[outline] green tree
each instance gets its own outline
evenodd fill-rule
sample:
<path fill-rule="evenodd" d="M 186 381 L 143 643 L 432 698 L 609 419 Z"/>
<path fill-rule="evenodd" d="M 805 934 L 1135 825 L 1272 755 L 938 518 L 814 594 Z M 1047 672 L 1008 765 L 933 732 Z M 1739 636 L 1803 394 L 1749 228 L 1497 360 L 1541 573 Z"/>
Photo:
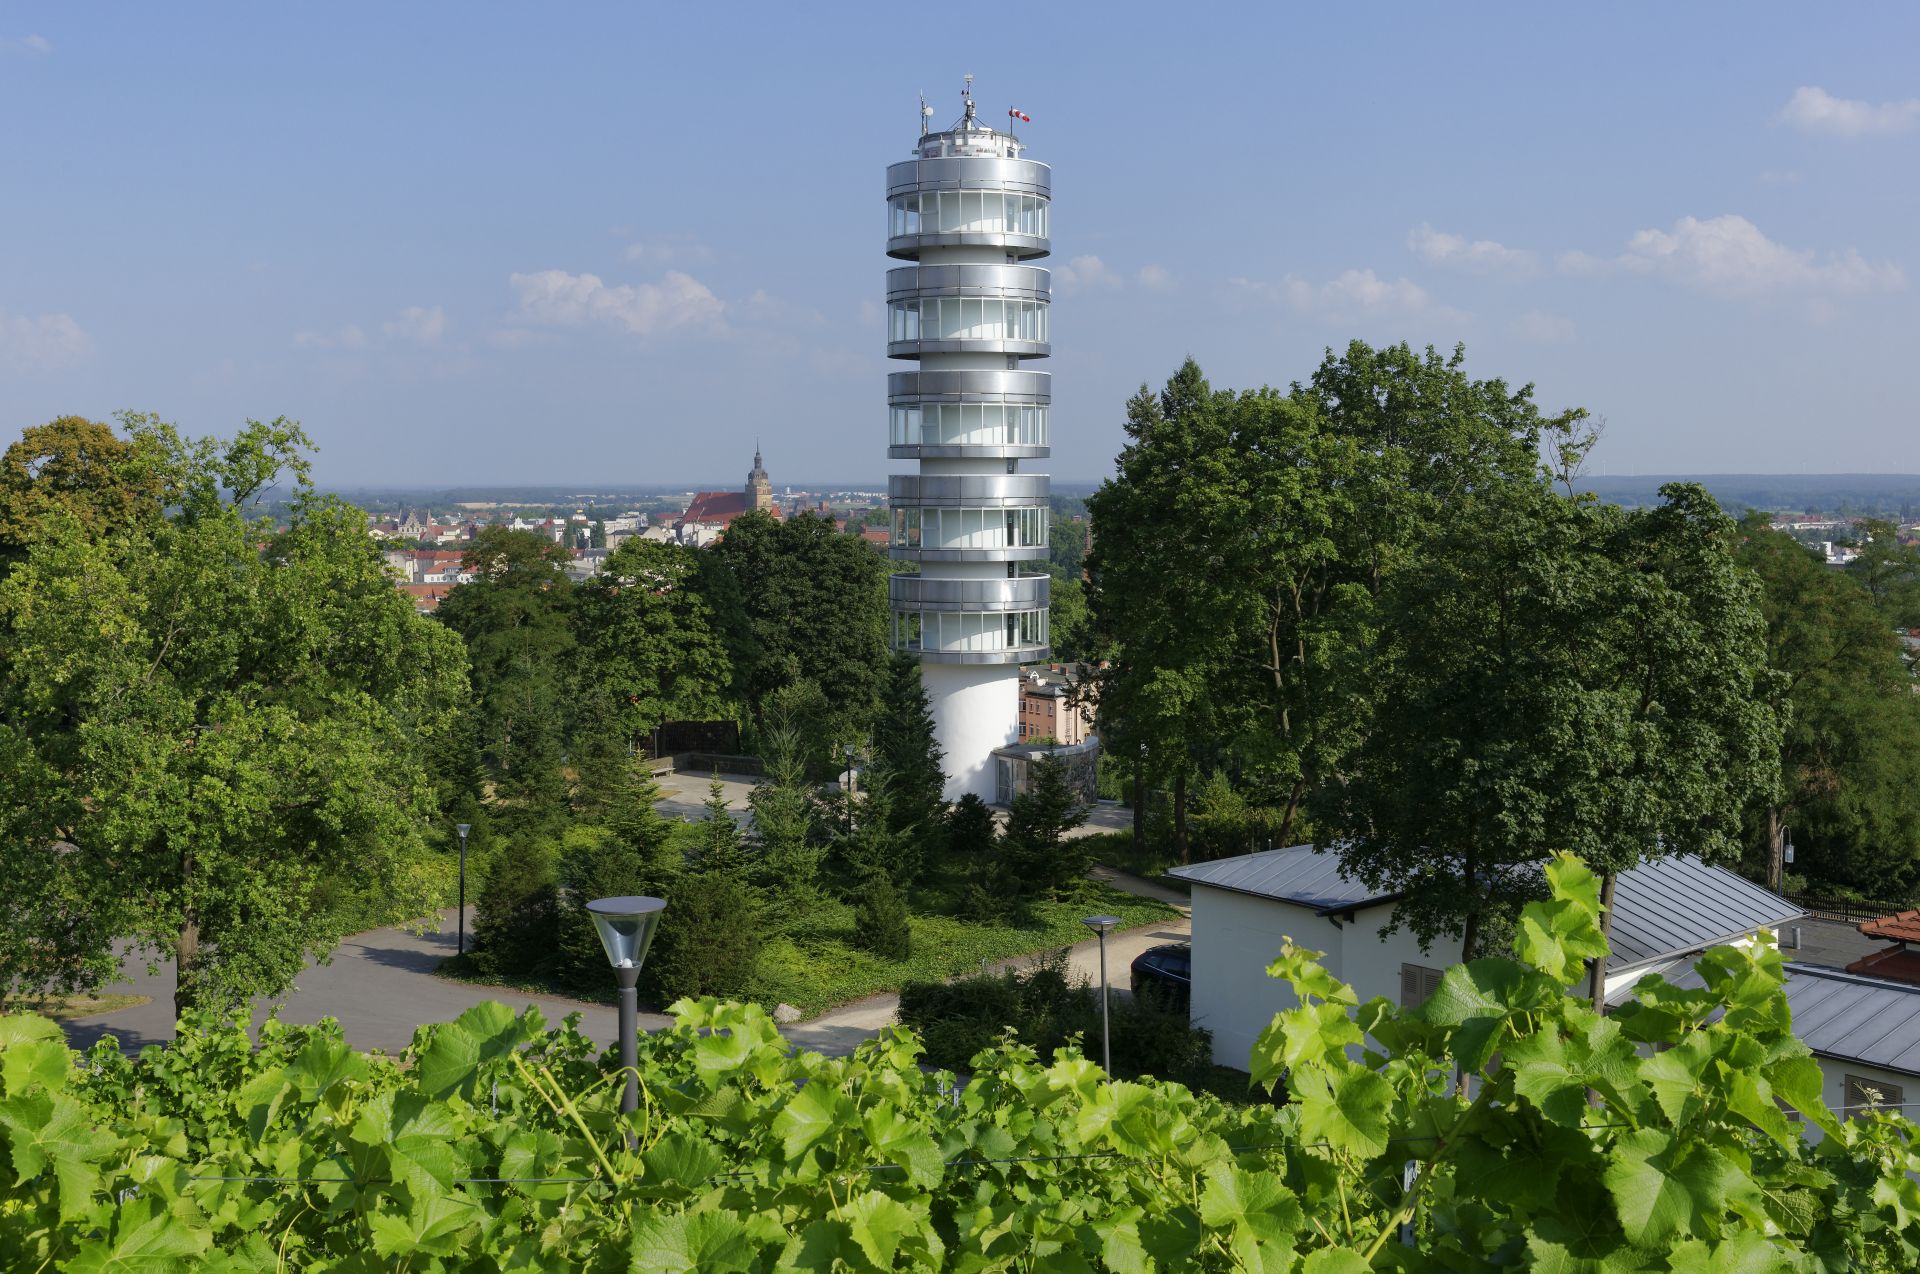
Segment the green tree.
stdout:
<path fill-rule="evenodd" d="M 830 717 L 830 739 L 841 740 L 863 737 L 876 707 L 888 657 L 887 563 L 863 541 L 837 533 L 833 520 L 807 513 L 783 520 L 755 511 L 735 520 L 713 551 L 738 583 L 741 602 L 758 654 L 742 680 L 756 722 L 763 716 L 767 699 L 777 688 L 801 681 L 812 682 L 824 694 Z"/>
<path fill-rule="evenodd" d="M 868 876 L 859 891 L 855 913 L 855 938 L 860 946 L 881 958 L 896 961 L 904 961 L 910 956 L 912 940 L 909 916 L 902 894 L 885 872 L 875 872 Z"/>
<path fill-rule="evenodd" d="M 681 879 L 669 900 L 641 977 L 655 1001 L 663 1006 L 685 997 L 747 995 L 757 975 L 761 926 L 752 892 L 738 873 L 693 871 Z"/>
<path fill-rule="evenodd" d="M 991 850 L 996 829 L 993 811 L 977 794 L 968 791 L 950 806 L 947 814 L 946 843 L 952 852 L 962 857 L 979 858 Z"/>
<path fill-rule="evenodd" d="M 739 830 L 728 804 L 722 783 L 716 774 L 710 782 L 709 796 L 704 804 L 705 818 L 701 825 L 695 852 L 695 866 L 703 871 L 739 874 L 743 866 L 740 850 Z"/>
<path fill-rule="evenodd" d="M 1738 855 L 1744 810 L 1772 791 L 1781 723 L 1770 705 L 1757 582 L 1731 559 L 1728 520 L 1698 485 L 1666 485 L 1660 507 L 1634 511 L 1556 494 L 1542 480 L 1496 484 L 1456 500 L 1418 569 L 1394 573 L 1381 600 L 1380 641 L 1365 672 L 1371 709 L 1364 738 L 1343 763 L 1343 783 L 1323 789 L 1318 821 L 1346 870 L 1374 888 L 1403 895 L 1394 915 L 1426 943 L 1457 933 L 1468 958 L 1540 888 L 1537 866 L 1557 850 L 1570 849 L 1607 878 L 1651 858 L 1685 852 L 1722 860 Z"/>
<path fill-rule="evenodd" d="M 573 591 L 570 619 L 577 649 L 582 696 L 598 703 L 619 747 L 631 745 L 668 720 L 719 720 L 735 715 L 732 661 L 703 588 L 698 550 L 629 537 L 608 556 L 603 570 Z"/>
<path fill-rule="evenodd" d="M 1278 840 L 1290 840 L 1307 795 L 1329 780 L 1362 729 L 1362 702 L 1348 677 L 1373 639 L 1375 602 L 1392 573 L 1416 559 L 1431 522 L 1461 496 L 1501 482 L 1532 479 L 1543 434 L 1575 427 L 1582 412 L 1543 417 L 1527 389 L 1468 376 L 1460 350 L 1449 358 L 1400 346 L 1376 350 L 1356 341 L 1340 357 L 1329 353 L 1311 379 L 1283 394 L 1270 388 L 1236 394 L 1213 390 L 1190 359 L 1156 398 L 1144 390 L 1129 404 L 1128 437 L 1115 477 L 1090 500 L 1094 545 L 1089 562 L 1091 627 L 1113 662 L 1099 686 L 1103 731 L 1130 757 L 1145 743 L 1155 764 L 1174 779 L 1176 850 L 1186 857 L 1186 775 L 1224 765 L 1281 802 Z"/>
<path fill-rule="evenodd" d="M 1857 557 L 1844 569 L 1861 584 L 1888 623 L 1905 628 L 1920 628 L 1920 544 L 1902 543 L 1896 524 L 1884 519 L 1864 519 L 1858 528 Z"/>
<path fill-rule="evenodd" d="M 563 954 L 557 942 L 563 930 L 560 918 L 560 898 L 554 854 L 545 835 L 538 831 L 521 829 L 492 856 L 475 897 L 472 954 L 477 967 L 496 976 L 519 977 L 547 973 L 557 964 Z M 582 873 L 582 864 L 572 865 L 576 878 Z"/>
<path fill-rule="evenodd" d="M 125 415 L 129 436 L 122 440 L 109 425 L 74 416 L 60 417 L 45 425 L 29 427 L 0 457 L 0 574 L 24 555 L 52 517 L 63 517 L 75 532 L 90 538 L 103 537 L 130 526 L 149 525 L 162 514 L 178 475 L 169 472 L 180 446 L 168 427 L 144 415 Z"/>
<path fill-rule="evenodd" d="M 945 810 L 942 753 L 935 738 L 933 718 L 917 659 L 905 653 L 895 653 L 890 661 L 872 734 L 873 774 L 869 784 L 885 785 L 891 829 L 899 832 L 916 831 L 921 837 L 936 836 L 943 825 Z"/>
<path fill-rule="evenodd" d="M 1013 798 L 999 846 L 1003 884 L 1023 897 L 1042 896 L 1053 899 L 1072 891 L 1084 880 L 1092 859 L 1085 840 L 1067 835 L 1085 823 L 1088 810 L 1069 785 L 1065 765 L 1056 757 L 1042 754 L 1030 763 L 1025 790 Z"/>
<path fill-rule="evenodd" d="M 561 768 L 569 729 L 565 673 L 575 646 L 569 617 L 570 583 L 563 570 L 570 557 L 563 547 L 534 532 L 490 526 L 483 528 L 463 553 L 463 569 L 475 577 L 448 594 L 437 612 L 437 618 L 465 641 L 472 668 L 476 724 L 481 750 L 501 797 L 533 807 L 552 807 L 565 794 Z"/>
<path fill-rule="evenodd" d="M 1049 572 L 1052 576 L 1050 588 L 1049 639 L 1054 658 L 1064 661 L 1078 662 L 1094 658 L 1096 649 L 1089 628 L 1090 621 L 1084 582 L 1079 574 L 1068 575 L 1056 565 L 1049 563 Z"/>
<path fill-rule="evenodd" d="M 816 812 L 801 721 L 788 696 L 777 695 L 772 698 L 760 733 L 764 778 L 750 793 L 754 852 L 752 860 L 752 878 L 766 904 L 770 920 L 783 927 L 805 915 L 819 899 L 821 864 L 825 852 L 824 839 L 816 825 Z"/>
<path fill-rule="evenodd" d="M 1752 514 L 1741 522 L 1737 560 L 1760 578 L 1769 665 L 1778 675 L 1774 700 L 1786 723 L 1780 746 L 1780 787 L 1761 812 L 1755 873 L 1777 890 L 1783 879 L 1782 851 L 1790 823 L 1799 844 L 1796 870 L 1826 884 L 1904 897 L 1920 880 L 1920 709 L 1920 697 L 1903 658 L 1902 645 L 1859 574 L 1837 572 L 1789 536 L 1769 529 L 1765 514 Z"/>
<path fill-rule="evenodd" d="M 105 534 L 89 534 L 79 512 L 59 507 L 31 527 L 24 553 L 0 587 L 6 665 L 0 688 L 0 909 L 0 991 L 96 985 L 116 969 L 115 942 L 173 957 L 179 979 L 175 1005 L 228 1004 L 286 989 L 308 955 L 324 955 L 341 935 L 342 914 L 321 901 L 342 882 L 394 909 L 426 911 L 434 900 L 416 865 L 427 848 L 423 832 L 439 818 L 428 755 L 459 726 L 467 685 L 459 641 L 419 616 L 390 582 L 362 514 L 310 488 L 303 432 L 289 421 L 249 422 L 232 441 L 186 440 L 150 417 L 128 417 L 132 446 L 168 473 L 169 506 L 139 507 Z M 293 486 L 285 530 L 248 518 L 250 504 L 279 481 Z"/>

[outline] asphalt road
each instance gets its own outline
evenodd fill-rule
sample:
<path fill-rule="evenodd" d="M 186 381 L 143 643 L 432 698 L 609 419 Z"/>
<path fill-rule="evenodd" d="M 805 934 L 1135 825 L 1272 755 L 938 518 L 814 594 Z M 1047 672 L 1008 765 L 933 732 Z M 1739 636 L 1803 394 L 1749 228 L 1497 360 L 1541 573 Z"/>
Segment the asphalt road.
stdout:
<path fill-rule="evenodd" d="M 410 1042 L 418 1025 L 451 1020 L 475 1004 L 496 999 L 517 1009 L 536 1004 L 553 1024 L 572 1011 L 582 1014 L 581 1030 L 590 1036 L 612 1042 L 618 1033 L 615 1009 L 554 996 L 522 994 L 506 988 L 471 985 L 434 976 L 433 968 L 456 953 L 455 909 L 440 913 L 441 932 L 417 933 L 400 928 L 378 929 L 344 939 L 326 965 L 309 965 L 286 996 L 256 1001 L 253 1015 L 256 1026 L 275 1005 L 283 1022 L 311 1024 L 331 1015 L 341 1021 L 347 1041 L 358 1049 L 398 1052 Z M 110 994 L 129 993 L 150 996 L 152 1002 L 67 1023 L 69 1041 L 83 1049 L 105 1034 L 115 1035 L 128 1052 L 173 1038 L 174 969 L 169 959 L 149 974 L 143 961 L 130 957 L 123 964 L 123 978 L 102 990 Z M 669 1021 L 658 1014 L 641 1014 L 642 1028 L 655 1029 Z"/>

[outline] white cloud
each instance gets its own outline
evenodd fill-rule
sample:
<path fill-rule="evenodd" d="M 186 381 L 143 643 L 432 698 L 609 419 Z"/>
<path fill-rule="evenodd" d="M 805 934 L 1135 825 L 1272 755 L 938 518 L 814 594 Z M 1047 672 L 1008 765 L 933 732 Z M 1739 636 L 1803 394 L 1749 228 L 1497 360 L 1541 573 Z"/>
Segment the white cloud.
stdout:
<path fill-rule="evenodd" d="M 1435 305 L 1426 290 L 1404 277 L 1391 280 L 1381 278 L 1372 270 L 1348 270 L 1326 282 L 1317 284 L 1289 274 L 1278 284 L 1235 278 L 1234 285 L 1246 294 L 1268 302 L 1283 303 L 1303 313 L 1343 316 L 1365 314 L 1455 313 Z"/>
<path fill-rule="evenodd" d="M 690 235 L 676 234 L 633 242 L 623 252 L 623 260 L 629 263 L 662 266 L 710 263 L 715 257 L 711 248 Z"/>
<path fill-rule="evenodd" d="M 509 282 L 519 296 L 520 316 L 536 323 L 563 326 L 579 326 L 591 323 L 611 323 L 645 338 L 684 328 L 723 328 L 725 305 L 702 283 L 679 271 L 669 271 L 660 282 L 609 286 L 594 274 L 571 274 L 557 269 L 510 276 Z"/>
<path fill-rule="evenodd" d="M 1903 134 L 1920 126 L 1920 97 L 1874 104 L 1865 101 L 1837 98 L 1817 86 L 1799 87 L 1778 115 L 1780 121 L 1804 133 L 1845 137 Z"/>
<path fill-rule="evenodd" d="M 439 345 L 446 331 L 446 314 L 441 306 L 427 307 L 415 306 L 404 309 L 392 320 L 385 323 L 382 330 L 386 336 L 430 346 Z"/>
<path fill-rule="evenodd" d="M 49 370 L 77 362 L 91 352 L 92 340 L 71 316 L 63 312 L 35 316 L 15 315 L 0 311 L 0 367 L 16 370 Z"/>
<path fill-rule="evenodd" d="M 1569 319 L 1533 309 L 1522 314 L 1509 325 L 1509 334 L 1522 341 L 1534 344 L 1570 344 L 1576 339 L 1575 324 Z"/>
<path fill-rule="evenodd" d="M 43 55 L 51 53 L 53 46 L 46 38 L 36 34 L 32 34 L 22 37 L 0 38 L 0 51 L 21 52 L 38 55 Z"/>
<path fill-rule="evenodd" d="M 1139 284 L 1149 290 L 1160 291 L 1170 290 L 1174 285 L 1175 281 L 1171 273 L 1164 267 L 1157 264 L 1148 264 L 1138 271 L 1136 277 Z"/>
<path fill-rule="evenodd" d="M 1462 236 L 1436 230 L 1425 222 L 1408 233 L 1408 247 L 1427 261 L 1481 271 L 1521 274 L 1532 273 L 1537 263 L 1537 254 L 1531 250 L 1511 248 L 1492 240 L 1468 240 Z"/>
<path fill-rule="evenodd" d="M 363 329 L 357 325 L 348 324 L 330 332 L 319 332 L 308 330 L 296 332 L 293 338 L 294 347 L 309 349 L 333 349 L 356 350 L 364 348 L 367 344 L 367 337 Z"/>
<path fill-rule="evenodd" d="M 1745 217 L 1729 214 L 1704 220 L 1684 216 L 1669 230 L 1646 229 L 1635 234 L 1616 263 L 1627 270 L 1664 276 L 1706 291 L 1734 295 L 1751 295 L 1781 291 L 1844 293 L 1899 290 L 1905 286 L 1904 272 L 1894 263 L 1871 263 L 1851 249 L 1819 259 L 1812 250 L 1796 250 L 1771 240 Z"/>
<path fill-rule="evenodd" d="M 1076 292 L 1119 288 L 1123 282 L 1122 277 L 1105 264 L 1097 255 L 1082 255 L 1052 269 L 1052 284 L 1055 291 L 1068 296 Z"/>

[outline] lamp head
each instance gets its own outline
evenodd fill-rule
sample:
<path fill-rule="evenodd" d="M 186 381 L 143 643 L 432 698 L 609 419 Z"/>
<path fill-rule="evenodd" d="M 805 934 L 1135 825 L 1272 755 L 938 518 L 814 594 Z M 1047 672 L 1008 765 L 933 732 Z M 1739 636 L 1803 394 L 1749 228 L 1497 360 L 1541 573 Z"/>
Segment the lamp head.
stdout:
<path fill-rule="evenodd" d="M 471 825 L 466 823 L 461 823 L 456 825 L 456 832 L 462 840 L 466 839 L 471 829 Z"/>
<path fill-rule="evenodd" d="M 1083 918 L 1082 923 L 1088 927 L 1103 935 L 1113 929 L 1121 922 L 1119 917 L 1108 915 L 1100 915 Z"/>
<path fill-rule="evenodd" d="M 666 903 L 662 898 L 644 896 L 624 896 L 589 901 L 587 906 L 611 966 L 617 969 L 638 969 L 643 964 Z"/>

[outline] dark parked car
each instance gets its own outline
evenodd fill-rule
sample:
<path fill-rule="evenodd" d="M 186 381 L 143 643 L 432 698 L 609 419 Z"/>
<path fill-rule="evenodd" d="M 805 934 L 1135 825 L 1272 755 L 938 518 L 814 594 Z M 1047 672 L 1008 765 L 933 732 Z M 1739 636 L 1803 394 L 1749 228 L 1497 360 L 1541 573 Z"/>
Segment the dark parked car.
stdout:
<path fill-rule="evenodd" d="M 1134 959 L 1131 965 L 1131 986 L 1136 999 L 1146 996 L 1182 1009 L 1190 1007 L 1190 976 L 1191 956 L 1189 943 L 1171 943 L 1149 949 Z"/>

